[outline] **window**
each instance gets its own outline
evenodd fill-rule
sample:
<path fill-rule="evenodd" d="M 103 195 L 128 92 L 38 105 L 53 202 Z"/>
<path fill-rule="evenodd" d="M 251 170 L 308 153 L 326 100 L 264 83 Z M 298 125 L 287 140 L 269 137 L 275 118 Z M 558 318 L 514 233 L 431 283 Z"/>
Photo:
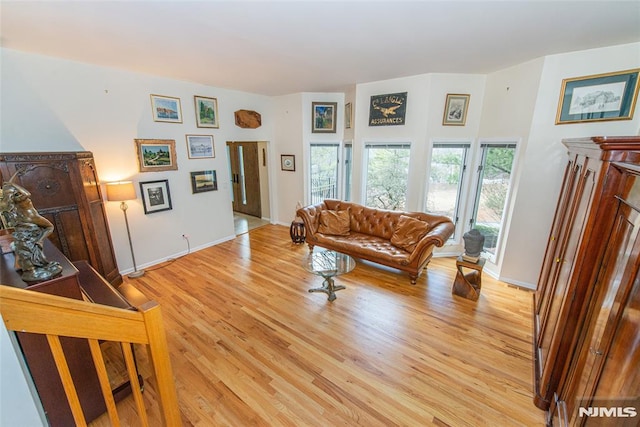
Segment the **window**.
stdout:
<path fill-rule="evenodd" d="M 343 192 L 345 201 L 351 201 L 352 171 L 352 165 L 353 167 L 352 158 L 352 142 L 344 143 L 343 152 L 344 164 L 343 175 L 344 187 Z"/>
<path fill-rule="evenodd" d="M 476 188 L 473 212 L 470 222 L 470 226 L 477 229 L 485 236 L 484 251 L 489 254 L 494 262 L 498 255 L 497 250 L 504 220 L 504 212 L 511 183 L 512 171 L 516 148 L 515 143 L 492 143 L 490 144 L 481 144 L 482 155 L 480 165 L 478 169 L 478 179 Z"/>
<path fill-rule="evenodd" d="M 370 207 L 394 210 L 404 210 L 406 205 L 406 192 L 408 179 L 410 144 L 396 143 L 398 144 L 365 144 L 365 165 L 366 169 L 365 182 L 365 204 Z"/>
<path fill-rule="evenodd" d="M 461 197 L 470 143 L 434 143 L 432 151 L 425 211 L 430 213 L 450 217 L 456 226 L 452 239 L 460 235 L 459 224 L 462 208 Z"/>
<path fill-rule="evenodd" d="M 338 198 L 338 162 L 339 144 L 327 143 L 312 143 L 310 147 L 310 203 L 313 204 L 319 203 L 329 198 Z"/>

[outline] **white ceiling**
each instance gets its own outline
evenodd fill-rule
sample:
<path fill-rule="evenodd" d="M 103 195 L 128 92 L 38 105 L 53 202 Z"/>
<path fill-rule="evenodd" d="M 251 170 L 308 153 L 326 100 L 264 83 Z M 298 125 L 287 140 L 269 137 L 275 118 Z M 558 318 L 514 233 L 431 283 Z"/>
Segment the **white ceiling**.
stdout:
<path fill-rule="evenodd" d="M 488 73 L 546 55 L 640 41 L 640 0 L 624 1 L 455 1 L 392 1 L 274 1 L 270 0 L 254 1 L 9 1 L 1 0 L 1 43 L 3 47 L 221 87 L 268 95 L 279 95 L 300 92 L 325 92 L 342 91 L 355 84 L 427 73 Z"/>

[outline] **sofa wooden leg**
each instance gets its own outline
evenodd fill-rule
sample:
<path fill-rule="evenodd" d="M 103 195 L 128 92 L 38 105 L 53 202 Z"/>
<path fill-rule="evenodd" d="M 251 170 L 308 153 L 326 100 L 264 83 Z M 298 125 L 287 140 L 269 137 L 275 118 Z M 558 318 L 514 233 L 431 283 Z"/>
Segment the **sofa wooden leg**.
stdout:
<path fill-rule="evenodd" d="M 415 275 L 410 275 L 411 284 L 414 285 L 416 284 L 417 278 L 419 276 Z"/>
<path fill-rule="evenodd" d="M 313 245 L 309 243 L 308 242 L 309 252 L 313 252 L 314 245 Z"/>

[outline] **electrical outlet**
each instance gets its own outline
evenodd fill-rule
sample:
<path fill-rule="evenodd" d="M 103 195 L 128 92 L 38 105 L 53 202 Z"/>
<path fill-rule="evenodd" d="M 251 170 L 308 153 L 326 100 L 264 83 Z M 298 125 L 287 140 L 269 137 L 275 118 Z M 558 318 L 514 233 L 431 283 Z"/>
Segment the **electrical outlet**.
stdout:
<path fill-rule="evenodd" d="M 189 238 L 189 235 L 187 234 L 182 234 L 182 238 L 186 240 L 190 239 Z"/>

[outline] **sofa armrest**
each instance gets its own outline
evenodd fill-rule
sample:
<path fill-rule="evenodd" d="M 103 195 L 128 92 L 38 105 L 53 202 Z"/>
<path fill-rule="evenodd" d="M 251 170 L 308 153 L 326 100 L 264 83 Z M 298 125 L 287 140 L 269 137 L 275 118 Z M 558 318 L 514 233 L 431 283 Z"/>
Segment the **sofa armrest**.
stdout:
<path fill-rule="evenodd" d="M 431 246 L 442 247 L 454 232 L 454 224 L 449 219 L 438 223 L 418 242 L 414 250 L 410 255 L 407 261 L 408 265 L 412 263 L 414 259 L 421 257 L 425 250 L 428 250 Z"/>
<path fill-rule="evenodd" d="M 327 209 L 324 203 L 318 203 L 320 204 L 311 205 L 301 208 L 296 211 L 297 216 L 301 218 L 305 225 L 306 236 L 313 236 L 317 232 L 319 225 L 320 212 Z"/>

